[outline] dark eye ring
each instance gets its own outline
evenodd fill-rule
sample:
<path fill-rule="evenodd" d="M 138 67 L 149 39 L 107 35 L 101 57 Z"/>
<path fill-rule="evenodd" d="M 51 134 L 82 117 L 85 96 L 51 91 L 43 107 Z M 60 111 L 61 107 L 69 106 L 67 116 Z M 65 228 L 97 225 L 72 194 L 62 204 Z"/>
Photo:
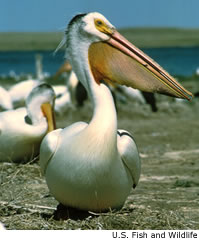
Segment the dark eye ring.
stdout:
<path fill-rule="evenodd" d="M 97 23 L 98 25 L 102 25 L 102 21 L 98 20 Z"/>

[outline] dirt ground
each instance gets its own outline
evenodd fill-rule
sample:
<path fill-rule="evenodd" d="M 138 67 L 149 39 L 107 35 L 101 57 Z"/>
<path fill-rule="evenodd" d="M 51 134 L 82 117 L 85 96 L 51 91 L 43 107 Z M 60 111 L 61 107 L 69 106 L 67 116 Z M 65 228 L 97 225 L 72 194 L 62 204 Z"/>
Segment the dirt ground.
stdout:
<path fill-rule="evenodd" d="M 53 213 L 58 203 L 49 193 L 45 180 L 41 175 L 39 166 L 37 162 L 29 163 L 24 165 L 8 163 L 0 163 L 0 221 L 3 222 L 7 229 L 199 229 L 199 99 L 195 98 L 192 102 L 175 101 L 168 97 L 162 96 L 157 96 L 159 112 L 153 114 L 147 105 L 139 105 L 129 101 L 126 105 L 122 104 L 118 104 L 118 127 L 130 131 L 133 135 L 136 141 L 142 161 L 142 173 L 140 181 L 136 189 L 131 192 L 123 208 L 119 211 L 100 214 L 91 214 L 81 219 L 72 218 L 67 220 L 54 220 Z M 88 122 L 92 113 L 92 106 L 87 102 L 84 107 L 75 111 L 69 111 L 62 116 L 57 116 L 57 123 L 58 127 L 64 127 L 76 121 L 80 120 Z M 199 91 L 199 82 L 185 82 L 185 86 L 190 90 Z"/>

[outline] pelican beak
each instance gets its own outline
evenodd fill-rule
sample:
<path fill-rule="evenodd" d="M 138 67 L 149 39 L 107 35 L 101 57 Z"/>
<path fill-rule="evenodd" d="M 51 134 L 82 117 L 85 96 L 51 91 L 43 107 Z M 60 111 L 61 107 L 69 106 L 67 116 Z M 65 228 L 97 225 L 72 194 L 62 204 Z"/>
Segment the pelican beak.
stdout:
<path fill-rule="evenodd" d="M 56 73 L 54 77 L 56 78 L 62 74 L 62 73 L 66 72 L 67 73 L 71 71 L 72 69 L 72 68 L 71 64 L 67 61 L 63 63 Z"/>
<path fill-rule="evenodd" d="M 157 63 L 135 46 L 122 36 L 118 31 L 114 30 L 110 36 L 109 40 L 106 42 L 100 42 L 94 43 L 90 46 L 89 51 L 89 61 L 91 68 L 91 70 L 97 83 L 100 84 L 100 80 L 104 80 L 110 83 L 116 83 L 138 89 L 143 91 L 150 92 L 155 92 L 186 99 L 190 101 L 193 97 L 192 93 L 188 91 L 161 67 Z"/>
<path fill-rule="evenodd" d="M 47 103 L 43 103 L 41 106 L 42 111 L 47 120 L 48 126 L 48 132 L 52 132 L 51 131 L 55 130 L 56 126 L 55 121 L 54 112 L 52 106 L 48 101 Z"/>

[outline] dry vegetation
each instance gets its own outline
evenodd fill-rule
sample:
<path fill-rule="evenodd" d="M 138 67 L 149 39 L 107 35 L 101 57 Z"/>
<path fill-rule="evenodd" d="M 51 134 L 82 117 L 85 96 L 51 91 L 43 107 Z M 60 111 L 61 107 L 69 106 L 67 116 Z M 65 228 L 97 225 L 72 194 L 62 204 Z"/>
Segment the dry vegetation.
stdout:
<path fill-rule="evenodd" d="M 58 203 L 49 193 L 45 180 L 41 175 L 38 162 L 34 162 L 23 165 L 19 165 L 10 163 L 0 163 L 0 221 L 4 223 L 7 229 L 199 229 L 199 163 L 198 159 L 199 153 L 199 103 L 198 99 L 194 99 L 191 103 L 187 102 L 175 102 L 170 98 L 162 96 L 157 96 L 159 112 L 152 114 L 148 106 L 139 106 L 131 102 L 125 105 L 119 104 L 118 109 L 118 116 L 119 128 L 127 129 L 131 132 L 136 140 L 142 159 L 142 174 L 138 187 L 132 191 L 125 204 L 121 210 L 116 212 L 112 211 L 106 213 L 96 214 L 90 214 L 83 217 L 77 214 L 67 220 L 55 220 L 53 214 Z M 64 127 L 77 120 L 89 121 L 92 111 L 91 106 L 88 101 L 84 108 L 75 111 L 68 111 L 62 116 L 57 116 L 57 123 L 58 127 Z M 186 87 L 194 92 L 199 89 L 199 84 L 197 80 L 191 80 L 183 82 Z"/>

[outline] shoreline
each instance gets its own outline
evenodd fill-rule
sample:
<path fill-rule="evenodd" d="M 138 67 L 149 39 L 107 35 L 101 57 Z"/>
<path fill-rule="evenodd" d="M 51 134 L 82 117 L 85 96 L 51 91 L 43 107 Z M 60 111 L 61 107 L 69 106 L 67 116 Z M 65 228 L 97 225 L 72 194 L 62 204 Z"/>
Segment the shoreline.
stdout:
<path fill-rule="evenodd" d="M 170 28 L 123 28 L 118 31 L 127 38 L 131 42 L 140 48 L 144 48 L 177 47 L 199 47 L 199 29 L 192 29 Z M 58 45 L 62 39 L 63 35 L 63 32 L 0 32 L 0 51 L 35 51 L 33 50 L 42 51 L 55 50 Z"/>

